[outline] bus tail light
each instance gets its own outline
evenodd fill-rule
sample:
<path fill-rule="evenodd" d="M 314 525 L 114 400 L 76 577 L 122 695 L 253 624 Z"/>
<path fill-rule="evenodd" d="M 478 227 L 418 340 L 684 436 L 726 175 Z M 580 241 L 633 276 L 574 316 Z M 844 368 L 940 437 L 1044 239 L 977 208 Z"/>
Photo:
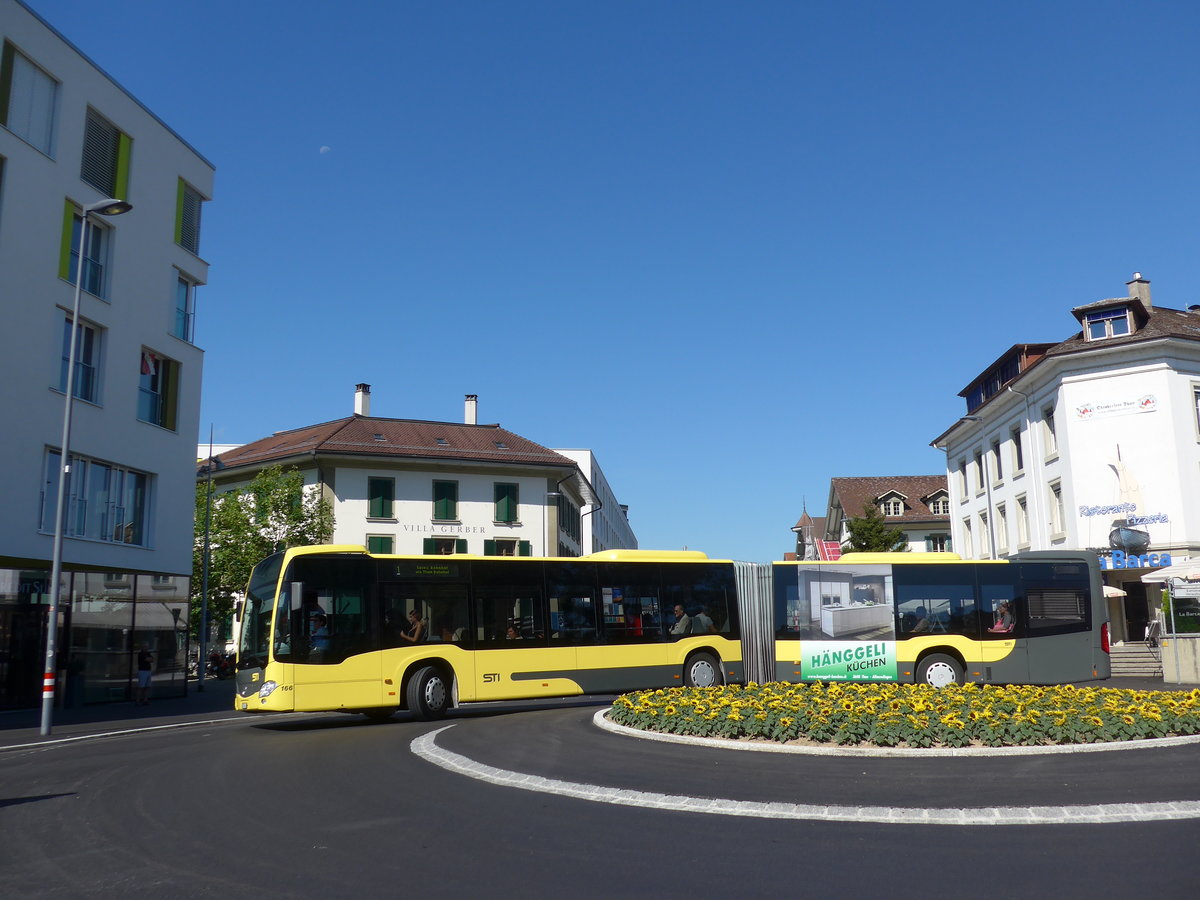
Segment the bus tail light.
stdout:
<path fill-rule="evenodd" d="M 1109 622 L 1102 623 L 1101 632 L 1101 650 L 1107 654 L 1110 653 L 1110 643 Z"/>

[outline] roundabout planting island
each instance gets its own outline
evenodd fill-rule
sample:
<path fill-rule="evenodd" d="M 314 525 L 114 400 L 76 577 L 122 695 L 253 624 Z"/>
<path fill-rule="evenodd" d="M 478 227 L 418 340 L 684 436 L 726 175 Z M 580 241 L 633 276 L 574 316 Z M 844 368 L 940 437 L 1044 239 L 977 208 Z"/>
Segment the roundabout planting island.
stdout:
<path fill-rule="evenodd" d="M 927 685 L 859 682 L 776 683 L 650 690 L 625 694 L 616 700 L 607 716 L 618 725 L 659 733 L 734 740 L 904 748 L 1038 746 L 1097 743 L 1200 734 L 1200 688 L 1189 692 L 1143 691 L 1088 686 L 958 685 L 936 688 Z"/>

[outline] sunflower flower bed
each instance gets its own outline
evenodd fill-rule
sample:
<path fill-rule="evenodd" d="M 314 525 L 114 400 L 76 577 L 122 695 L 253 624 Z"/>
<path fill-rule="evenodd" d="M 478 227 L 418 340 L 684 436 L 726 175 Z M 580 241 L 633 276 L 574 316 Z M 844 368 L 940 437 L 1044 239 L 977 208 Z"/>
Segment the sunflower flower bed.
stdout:
<path fill-rule="evenodd" d="M 922 685 L 883 683 L 750 684 L 743 686 L 659 689 L 619 696 L 608 715 L 615 723 L 641 729 L 683 735 L 782 742 L 798 741 L 890 747 L 942 747 L 1072 744 L 1200 734 L 1200 688 L 1189 692 L 1139 691 L 1098 687 L 962 685 L 939 688 Z"/>

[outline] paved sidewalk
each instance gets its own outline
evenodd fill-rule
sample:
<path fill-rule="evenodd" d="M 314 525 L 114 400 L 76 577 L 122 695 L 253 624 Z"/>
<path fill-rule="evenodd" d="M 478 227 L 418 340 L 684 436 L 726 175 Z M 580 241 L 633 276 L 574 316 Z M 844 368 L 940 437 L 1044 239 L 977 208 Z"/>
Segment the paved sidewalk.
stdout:
<path fill-rule="evenodd" d="M 197 681 L 189 682 L 187 695 L 183 697 L 155 699 L 142 708 L 131 701 L 91 705 L 75 708 L 57 708 L 53 710 L 51 733 L 48 737 L 40 734 L 41 708 L 0 713 L 0 748 L 151 726 L 169 725 L 224 718 L 240 718 L 246 715 L 233 710 L 234 679 L 223 680 L 205 679 L 203 691 L 198 690 Z"/>

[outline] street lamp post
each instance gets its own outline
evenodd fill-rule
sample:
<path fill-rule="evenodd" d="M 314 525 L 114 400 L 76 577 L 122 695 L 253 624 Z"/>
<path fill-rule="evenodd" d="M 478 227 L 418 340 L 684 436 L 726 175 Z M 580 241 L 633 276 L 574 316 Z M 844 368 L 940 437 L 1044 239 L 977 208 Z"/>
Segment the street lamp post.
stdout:
<path fill-rule="evenodd" d="M 75 368 L 80 315 L 81 295 L 84 261 L 87 255 L 89 216 L 94 213 L 106 216 L 120 215 L 132 209 L 131 203 L 115 199 L 107 199 L 82 206 L 80 236 L 66 373 L 65 395 L 51 570 L 51 590 L 48 618 L 42 694 L 41 735 L 51 734 L 56 672 L 58 612 L 60 604 L 67 489 L 70 466 L 70 440 L 75 382 Z"/>

